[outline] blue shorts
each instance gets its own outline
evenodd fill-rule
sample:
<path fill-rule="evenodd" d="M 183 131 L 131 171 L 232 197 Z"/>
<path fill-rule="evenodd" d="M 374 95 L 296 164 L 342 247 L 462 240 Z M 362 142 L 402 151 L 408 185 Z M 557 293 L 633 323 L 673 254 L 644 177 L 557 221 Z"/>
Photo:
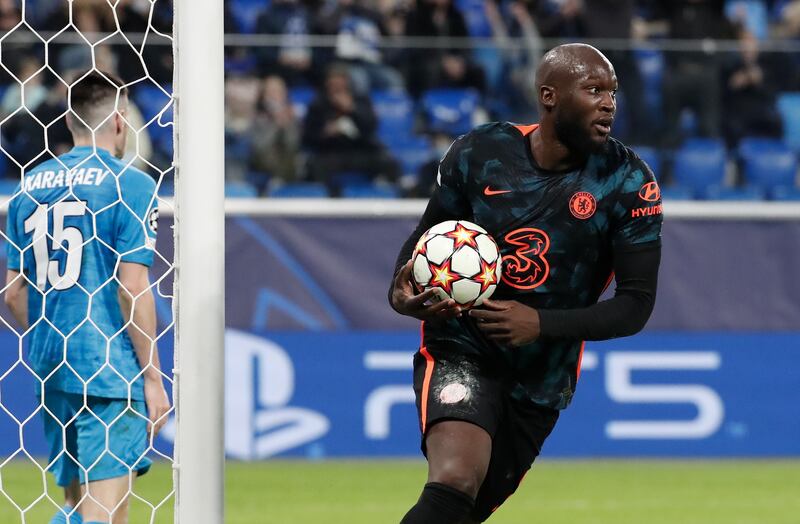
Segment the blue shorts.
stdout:
<path fill-rule="evenodd" d="M 80 484 L 135 474 L 142 475 L 148 471 L 153 462 L 145 456 L 148 449 L 147 422 L 147 410 L 144 402 L 88 396 L 84 405 L 84 395 L 55 391 L 46 391 L 44 395 L 44 407 L 43 412 L 45 437 L 50 449 L 48 470 L 54 474 L 57 484 L 63 487 L 78 479 Z"/>

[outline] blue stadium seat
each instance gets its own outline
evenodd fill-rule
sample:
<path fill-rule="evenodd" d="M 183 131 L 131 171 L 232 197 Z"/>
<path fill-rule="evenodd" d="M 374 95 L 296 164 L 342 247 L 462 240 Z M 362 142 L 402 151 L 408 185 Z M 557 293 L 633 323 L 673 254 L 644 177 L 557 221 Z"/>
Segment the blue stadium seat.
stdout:
<path fill-rule="evenodd" d="M 332 172 L 328 175 L 330 178 L 329 186 L 343 190 L 343 188 L 353 186 L 357 187 L 370 185 L 372 183 L 372 179 L 368 174 L 359 172 L 339 172 L 341 173 Z"/>
<path fill-rule="evenodd" d="M 461 13 L 465 20 L 468 32 L 471 37 L 484 38 L 492 37 L 492 30 L 485 12 L 485 0 L 455 0 L 456 7 Z"/>
<path fill-rule="evenodd" d="M 721 186 L 725 177 L 726 162 L 727 158 L 724 144 L 720 140 L 710 139 L 693 138 L 686 141 L 674 154 L 673 177 L 677 184 L 690 188 L 696 193 L 701 193 L 710 186 Z"/>
<path fill-rule="evenodd" d="M 503 76 L 505 61 L 500 49 L 493 44 L 491 45 L 482 45 L 473 49 L 472 55 L 473 59 L 480 67 L 484 72 L 487 84 L 490 92 L 498 88 L 503 80 Z"/>
<path fill-rule="evenodd" d="M 133 99 L 143 116 L 145 123 L 152 121 L 146 128 L 148 133 L 156 148 L 169 157 L 172 157 L 173 137 L 173 125 L 167 125 L 173 123 L 173 107 L 170 96 L 153 84 L 141 84 L 133 87 Z M 172 93 L 172 85 L 164 86 L 167 93 Z"/>
<path fill-rule="evenodd" d="M 706 188 L 703 192 L 703 197 L 707 200 L 736 201 L 755 201 L 766 200 L 767 194 L 763 188 L 755 186 L 729 187 L 717 185 L 713 185 Z"/>
<path fill-rule="evenodd" d="M 341 196 L 345 198 L 379 198 L 390 199 L 399 197 L 399 191 L 396 187 L 382 184 L 369 184 L 365 185 L 354 185 L 342 187 Z"/>
<path fill-rule="evenodd" d="M 225 193 L 225 197 L 232 198 L 256 198 L 258 195 L 257 191 L 253 186 L 246 182 L 235 182 L 231 181 L 225 183 L 224 191 Z"/>
<path fill-rule="evenodd" d="M 168 106 L 170 106 L 164 113 L 161 118 L 167 118 L 167 121 L 172 121 L 172 115 L 171 98 L 169 94 L 172 92 L 172 86 L 168 85 L 162 86 L 164 90 L 157 86 L 150 83 L 133 86 L 133 98 L 146 121 L 149 120 L 161 112 Z"/>
<path fill-rule="evenodd" d="M 414 103 L 407 93 L 400 91 L 373 91 L 371 95 L 374 110 L 379 121 L 378 130 L 378 137 L 388 146 L 393 141 L 411 136 L 414 125 Z"/>
<path fill-rule="evenodd" d="M 389 145 L 390 152 L 400 162 L 403 175 L 416 174 L 421 166 L 434 158 L 435 152 L 429 140 L 425 137 L 411 136 L 402 141 L 397 141 Z"/>
<path fill-rule="evenodd" d="M 744 178 L 747 183 L 757 185 L 768 189 L 777 186 L 789 186 L 794 185 L 797 173 L 798 162 L 796 156 L 786 144 L 779 140 L 764 138 L 745 138 L 740 141 L 738 152 L 744 168 Z"/>
<path fill-rule="evenodd" d="M 630 146 L 636 153 L 650 168 L 658 180 L 661 172 L 661 158 L 660 153 L 657 148 L 646 146 Z"/>
<path fill-rule="evenodd" d="M 777 186 L 771 189 L 770 198 L 777 201 L 800 201 L 800 187 L 794 186 Z"/>
<path fill-rule="evenodd" d="M 783 117 L 784 133 L 784 139 L 789 146 L 796 152 L 800 153 L 800 92 L 787 92 L 781 94 L 778 99 L 777 104 L 779 111 Z"/>
<path fill-rule="evenodd" d="M 313 87 L 305 86 L 300 86 L 289 89 L 288 96 L 293 109 L 294 113 L 296 119 L 302 121 L 306 114 L 308 106 L 317 94 Z"/>
<path fill-rule="evenodd" d="M 271 190 L 269 196 L 281 198 L 324 198 L 329 196 L 327 188 L 322 183 L 293 183 L 277 187 Z"/>
<path fill-rule="evenodd" d="M 431 89 L 422 94 L 422 105 L 428 126 L 432 131 L 441 132 L 455 136 L 469 132 L 473 126 L 473 116 L 478 107 L 479 95 L 474 89 Z"/>
<path fill-rule="evenodd" d="M 240 31 L 244 33 L 254 33 L 258 18 L 270 5 L 270 0 L 228 0 L 231 15 L 233 16 Z"/>
<path fill-rule="evenodd" d="M 694 196 L 694 192 L 692 189 L 685 187 L 672 185 L 674 186 L 661 187 L 661 196 L 663 201 L 688 200 L 693 200 Z"/>
<path fill-rule="evenodd" d="M 634 54 L 642 79 L 645 100 L 645 104 L 650 114 L 657 118 L 661 114 L 662 100 L 662 86 L 665 67 L 665 59 L 662 51 L 655 49 L 645 49 L 639 48 L 634 50 Z"/>

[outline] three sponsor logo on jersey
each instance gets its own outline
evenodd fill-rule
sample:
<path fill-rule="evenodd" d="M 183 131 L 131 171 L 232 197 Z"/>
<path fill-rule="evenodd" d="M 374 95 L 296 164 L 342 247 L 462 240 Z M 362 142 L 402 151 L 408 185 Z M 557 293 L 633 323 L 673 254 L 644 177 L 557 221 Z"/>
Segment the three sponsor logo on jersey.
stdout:
<path fill-rule="evenodd" d="M 550 245 L 550 239 L 544 231 L 534 228 L 521 228 L 511 232 L 504 237 L 505 243 L 514 246 L 514 253 L 503 256 L 503 270 L 502 280 L 508 285 L 517 289 L 528 290 L 534 289 L 544 283 L 549 274 L 549 265 L 545 257 Z M 661 195 L 658 183 L 654 181 L 643 184 L 638 194 L 643 201 L 657 204 L 631 209 L 631 218 L 637 218 L 662 214 Z M 572 195 L 569 201 L 569 209 L 574 217 L 581 220 L 587 220 L 595 214 L 598 202 L 590 192 L 580 191 Z M 491 196 L 506 193 L 511 191 L 495 189 L 487 185 L 484 189 L 484 195 Z"/>

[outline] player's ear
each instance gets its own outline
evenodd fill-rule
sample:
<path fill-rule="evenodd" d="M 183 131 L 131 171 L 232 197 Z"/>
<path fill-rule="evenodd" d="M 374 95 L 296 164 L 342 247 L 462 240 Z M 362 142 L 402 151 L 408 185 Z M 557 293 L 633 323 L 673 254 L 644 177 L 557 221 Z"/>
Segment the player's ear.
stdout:
<path fill-rule="evenodd" d="M 542 106 L 549 110 L 555 106 L 557 97 L 556 91 L 554 87 L 545 85 L 541 85 L 539 89 L 539 100 Z"/>
<path fill-rule="evenodd" d="M 119 134 L 123 132 L 125 128 L 125 123 L 122 116 L 119 112 L 115 112 L 114 118 L 115 120 L 115 128 L 116 134 Z"/>

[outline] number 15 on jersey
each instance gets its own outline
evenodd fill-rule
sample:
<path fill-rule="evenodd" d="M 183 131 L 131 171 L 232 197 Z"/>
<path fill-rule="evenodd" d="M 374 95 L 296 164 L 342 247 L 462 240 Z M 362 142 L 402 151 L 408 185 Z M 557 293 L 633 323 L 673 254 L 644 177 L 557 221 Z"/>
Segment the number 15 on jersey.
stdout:
<path fill-rule="evenodd" d="M 77 227 L 72 226 L 64 227 L 65 217 L 77 217 L 85 215 L 87 208 L 85 201 L 62 201 L 51 205 L 44 203 L 38 205 L 32 214 L 24 220 L 24 232 L 28 234 L 32 233 L 32 246 L 36 269 L 36 286 L 44 292 L 48 282 L 56 290 L 69 289 L 77 283 L 80 275 L 84 243 L 83 232 Z M 61 273 L 60 257 L 53 258 L 60 251 L 66 253 L 66 259 Z M 49 220 L 52 215 L 52 235 L 47 235 L 50 228 Z"/>

